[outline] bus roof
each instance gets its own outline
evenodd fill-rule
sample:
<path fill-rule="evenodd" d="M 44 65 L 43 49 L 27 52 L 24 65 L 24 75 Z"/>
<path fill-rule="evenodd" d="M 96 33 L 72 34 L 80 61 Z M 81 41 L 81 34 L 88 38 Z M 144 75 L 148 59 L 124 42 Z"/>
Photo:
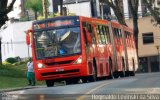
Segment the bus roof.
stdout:
<path fill-rule="evenodd" d="M 59 20 L 63 19 L 61 20 L 66 19 L 80 19 L 78 18 L 87 19 L 85 20 L 89 19 L 92 20 L 96 20 L 100 22 L 107 23 L 105 22 L 109 22 L 108 20 L 104 20 L 96 18 L 92 18 L 83 16 L 57 16 L 59 17 L 50 18 L 46 18 L 48 19 L 34 21 L 33 24 L 38 24 L 48 22 L 58 20 Z M 113 21 L 111 21 L 112 24 L 115 24 L 123 26 L 125 29 L 129 28 L 128 30 L 130 30 L 131 32 L 132 29 L 127 26 L 123 25 L 120 24 L 120 23 Z M 89 21 L 90 20 L 88 20 L 88 21 Z"/>
<path fill-rule="evenodd" d="M 78 19 L 80 17 L 78 16 L 57 16 L 59 17 L 50 18 L 46 18 L 48 19 L 34 21 L 33 24 L 37 24 L 51 21 L 63 19 Z"/>

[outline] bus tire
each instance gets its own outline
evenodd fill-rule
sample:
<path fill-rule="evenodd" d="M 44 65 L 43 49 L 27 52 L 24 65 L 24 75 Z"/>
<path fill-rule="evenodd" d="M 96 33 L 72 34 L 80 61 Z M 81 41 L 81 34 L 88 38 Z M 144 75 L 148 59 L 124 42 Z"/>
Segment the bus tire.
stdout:
<path fill-rule="evenodd" d="M 130 71 L 130 76 L 135 76 L 135 71 Z"/>
<path fill-rule="evenodd" d="M 93 68 L 93 74 L 89 79 L 90 82 L 94 82 L 97 81 L 97 77 L 95 68 Z"/>
<path fill-rule="evenodd" d="M 54 81 L 52 80 L 46 80 L 46 83 L 47 87 L 53 87 L 54 85 Z"/>
<path fill-rule="evenodd" d="M 123 77 L 121 78 L 125 77 L 125 71 L 121 71 L 120 73 L 120 77 Z"/>
<path fill-rule="evenodd" d="M 66 80 L 66 85 L 73 84 L 77 84 L 79 80 L 79 78 L 77 79 L 70 79 Z"/>
<path fill-rule="evenodd" d="M 65 83 L 66 81 L 66 85 L 72 84 L 72 81 L 70 80 L 66 80 Z"/>
<path fill-rule="evenodd" d="M 129 77 L 130 76 L 130 72 L 129 71 L 125 71 L 125 77 Z"/>
<path fill-rule="evenodd" d="M 88 81 L 87 77 L 83 77 L 85 78 L 82 78 L 83 83 L 87 83 Z"/>
<path fill-rule="evenodd" d="M 120 77 L 125 77 L 125 65 L 124 58 L 122 58 L 122 71 L 120 73 Z"/>
<path fill-rule="evenodd" d="M 93 75 L 89 77 L 89 81 L 92 82 L 98 81 L 97 80 L 97 73 L 96 64 L 96 60 L 94 58 L 93 63 Z"/>
<path fill-rule="evenodd" d="M 114 76 L 114 78 L 118 78 L 119 76 L 118 72 L 116 70 L 113 74 Z"/>
<path fill-rule="evenodd" d="M 135 76 L 135 66 L 134 59 L 132 59 L 133 67 L 133 71 L 130 71 L 130 76 Z"/>
<path fill-rule="evenodd" d="M 114 67 L 112 65 L 112 61 L 113 60 L 109 59 L 109 68 L 110 72 L 108 73 L 110 73 L 108 78 L 110 79 L 114 79 L 112 67 Z"/>

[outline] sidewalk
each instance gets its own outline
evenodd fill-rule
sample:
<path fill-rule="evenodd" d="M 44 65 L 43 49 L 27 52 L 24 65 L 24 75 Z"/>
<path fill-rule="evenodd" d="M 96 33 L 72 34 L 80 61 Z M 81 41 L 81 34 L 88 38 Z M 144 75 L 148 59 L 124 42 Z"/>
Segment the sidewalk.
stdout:
<path fill-rule="evenodd" d="M 31 89 L 36 88 L 47 87 L 45 86 L 25 86 L 27 87 L 22 87 L 12 88 L 4 89 L 0 89 L 0 94 L 4 92 L 16 91 L 20 90 Z"/>

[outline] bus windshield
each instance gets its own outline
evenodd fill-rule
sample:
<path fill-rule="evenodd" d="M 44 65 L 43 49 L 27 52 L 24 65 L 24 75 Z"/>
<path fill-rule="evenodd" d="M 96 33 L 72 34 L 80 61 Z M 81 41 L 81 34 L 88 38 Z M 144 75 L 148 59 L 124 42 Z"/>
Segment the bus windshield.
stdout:
<path fill-rule="evenodd" d="M 36 55 L 37 59 L 49 58 L 61 56 L 73 55 L 74 54 L 81 53 L 81 49 L 80 34 L 80 28 L 78 27 L 71 27 L 67 28 L 61 28 L 55 29 L 44 31 L 40 31 L 34 32 L 35 47 Z"/>

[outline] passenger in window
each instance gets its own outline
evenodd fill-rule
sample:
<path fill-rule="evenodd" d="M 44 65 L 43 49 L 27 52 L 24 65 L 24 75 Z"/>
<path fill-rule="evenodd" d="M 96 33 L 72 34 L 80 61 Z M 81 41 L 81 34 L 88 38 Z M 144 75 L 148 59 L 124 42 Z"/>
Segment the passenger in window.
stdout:
<path fill-rule="evenodd" d="M 74 49 L 76 45 L 76 50 L 79 46 L 80 48 L 80 42 L 77 41 L 80 41 L 80 37 L 79 36 L 78 37 L 79 33 L 76 33 L 72 31 L 69 31 L 67 32 L 61 36 L 60 40 L 61 42 L 61 46 L 64 50 L 65 51 L 69 54 L 75 53 Z"/>

